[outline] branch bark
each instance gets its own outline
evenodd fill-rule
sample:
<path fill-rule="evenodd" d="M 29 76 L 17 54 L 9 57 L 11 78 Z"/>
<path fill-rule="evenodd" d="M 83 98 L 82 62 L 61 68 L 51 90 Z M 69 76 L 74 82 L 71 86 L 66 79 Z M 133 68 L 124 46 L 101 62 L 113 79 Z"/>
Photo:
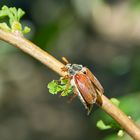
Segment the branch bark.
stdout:
<path fill-rule="evenodd" d="M 7 42 L 20 49 L 26 53 L 30 55 L 38 60 L 60 75 L 62 76 L 66 75 L 66 72 L 64 72 L 60 69 L 65 65 L 63 64 L 52 56 L 31 42 L 24 38 L 11 33 L 0 30 L 0 39 Z M 118 122 L 121 126 L 132 138 L 136 140 L 140 140 L 140 128 L 125 114 L 117 107 L 113 104 L 110 101 L 107 97 L 103 95 L 102 98 L 103 103 L 102 106 L 100 106 L 102 109 Z"/>

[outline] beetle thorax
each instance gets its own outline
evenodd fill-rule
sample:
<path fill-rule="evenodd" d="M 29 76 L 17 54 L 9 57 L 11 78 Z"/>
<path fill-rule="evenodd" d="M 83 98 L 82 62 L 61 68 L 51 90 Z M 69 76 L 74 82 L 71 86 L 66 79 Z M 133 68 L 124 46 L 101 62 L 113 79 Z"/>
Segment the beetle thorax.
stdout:
<path fill-rule="evenodd" d="M 79 72 L 82 71 L 83 67 L 82 65 L 76 64 L 67 64 L 66 67 L 68 70 L 68 74 L 71 76 L 73 76 Z"/>

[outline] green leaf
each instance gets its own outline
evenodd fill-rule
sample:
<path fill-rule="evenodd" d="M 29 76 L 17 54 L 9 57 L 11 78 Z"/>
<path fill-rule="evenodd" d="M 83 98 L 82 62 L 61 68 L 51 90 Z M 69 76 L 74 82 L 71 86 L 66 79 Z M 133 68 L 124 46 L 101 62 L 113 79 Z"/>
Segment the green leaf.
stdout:
<path fill-rule="evenodd" d="M 49 91 L 51 94 L 56 94 L 62 90 L 61 88 L 55 80 L 51 81 L 48 85 Z"/>
<path fill-rule="evenodd" d="M 12 27 L 12 31 L 17 31 L 15 30 L 22 31 L 22 25 L 19 23 L 21 22 L 15 21 L 12 23 L 11 29 Z"/>
<path fill-rule="evenodd" d="M 0 28 L 6 31 L 10 31 L 10 27 L 5 23 L 0 23 Z"/>
<path fill-rule="evenodd" d="M 8 12 L 5 10 L 0 10 L 0 18 L 2 18 L 8 15 Z"/>
<path fill-rule="evenodd" d="M 5 5 L 2 7 L 2 11 L 6 11 L 9 12 L 9 8 Z"/>
<path fill-rule="evenodd" d="M 113 127 L 111 125 L 107 125 L 101 120 L 99 120 L 96 125 L 99 129 L 104 130 L 111 129 Z"/>
<path fill-rule="evenodd" d="M 11 9 L 6 6 L 3 6 L 1 12 L 5 13 L 5 15 L 6 13 L 9 18 L 10 25 L 12 25 L 13 20 L 14 22 L 14 17 L 12 12 L 9 10 Z"/>
<path fill-rule="evenodd" d="M 68 89 L 68 90 L 65 91 L 66 87 L 65 85 L 64 91 L 61 93 L 61 96 L 67 96 L 72 93 L 73 89 L 73 87 L 71 85 Z"/>
<path fill-rule="evenodd" d="M 60 78 L 61 84 L 67 84 L 68 80 L 68 79 L 62 77 Z"/>
<path fill-rule="evenodd" d="M 119 130 L 117 134 L 119 138 L 120 137 L 123 137 L 125 133 L 124 132 L 123 130 Z"/>
<path fill-rule="evenodd" d="M 25 34 L 29 33 L 31 29 L 29 27 L 25 26 L 23 31 L 21 31 Z"/>
<path fill-rule="evenodd" d="M 8 10 L 9 9 L 5 4 L 2 8 L 2 10 Z"/>
<path fill-rule="evenodd" d="M 17 15 L 17 20 L 19 21 L 25 13 L 21 8 L 18 8 Z"/>
<path fill-rule="evenodd" d="M 61 92 L 61 96 L 67 96 L 72 93 L 73 89 L 73 88 L 70 84 L 68 88 L 67 86 L 68 82 L 68 79 L 60 78 L 59 80 L 55 80 L 51 81 L 48 85 L 49 91 L 51 94 L 57 94 Z"/>
<path fill-rule="evenodd" d="M 26 26 L 25 26 L 23 30 L 22 25 L 20 22 L 21 17 L 26 13 L 20 8 L 16 9 L 15 7 L 10 7 L 10 8 L 6 6 L 3 6 L 1 10 L 0 11 L 0 18 L 8 17 L 9 18 L 10 30 L 8 28 L 8 24 L 6 27 L 6 23 L 5 22 L 5 27 L 3 28 L 4 24 L 1 25 L 1 29 L 5 29 L 7 28 L 7 30 L 13 32 L 17 32 L 17 31 L 22 34 L 30 32 L 30 28 Z"/>
<path fill-rule="evenodd" d="M 11 7 L 10 9 L 9 7 L 9 11 L 11 14 L 13 19 L 16 20 L 17 20 L 17 9 L 15 7 Z"/>
<path fill-rule="evenodd" d="M 64 88 L 64 90 L 61 94 L 61 96 L 68 96 L 73 90 L 73 88 L 70 84 L 67 90 L 66 87 L 67 83 L 68 85 L 68 79 L 62 77 L 61 79 L 60 77 L 61 85 L 66 85 L 62 88 Z"/>
<path fill-rule="evenodd" d="M 10 8 L 9 9 L 9 14 L 8 15 L 10 19 L 10 24 L 12 27 L 14 22 L 18 22 L 19 21 L 18 18 L 17 9 L 14 7 Z"/>
<path fill-rule="evenodd" d="M 118 107 L 120 103 L 120 101 L 119 100 L 115 98 L 111 98 L 110 101 L 115 105 Z"/>

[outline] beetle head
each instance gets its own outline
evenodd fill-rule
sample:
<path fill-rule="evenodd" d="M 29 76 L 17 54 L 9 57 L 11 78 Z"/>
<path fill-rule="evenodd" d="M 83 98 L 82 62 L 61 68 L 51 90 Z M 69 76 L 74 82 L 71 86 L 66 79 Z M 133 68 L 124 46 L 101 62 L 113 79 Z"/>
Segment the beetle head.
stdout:
<path fill-rule="evenodd" d="M 74 75 L 80 71 L 82 71 L 83 67 L 82 65 L 76 64 L 67 64 L 66 67 L 68 70 L 69 75 L 73 76 Z"/>

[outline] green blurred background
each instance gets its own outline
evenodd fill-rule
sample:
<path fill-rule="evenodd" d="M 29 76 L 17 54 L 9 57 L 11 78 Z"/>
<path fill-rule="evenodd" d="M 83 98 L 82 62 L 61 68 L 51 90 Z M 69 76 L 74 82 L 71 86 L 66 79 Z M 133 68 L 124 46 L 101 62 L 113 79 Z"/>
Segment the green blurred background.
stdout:
<path fill-rule="evenodd" d="M 20 8 L 22 8 L 26 13 L 22 21 L 25 24 L 31 27 L 31 31 L 26 37 L 61 61 L 61 57 L 64 56 L 72 63 L 79 63 L 88 67 L 96 76 L 100 81 L 105 89 L 105 94 L 109 97 L 115 97 L 119 98 L 121 102 L 120 107 L 140 125 L 140 108 L 139 110 L 140 90 L 140 0 L 84 0 L 4 0 L 0 0 L 0 8 L 4 5 Z M 58 96 L 54 96 L 48 93 L 47 84 L 54 79 L 59 79 L 59 76 L 39 62 L 16 48 L 0 40 L 0 140 L 76 140 L 119 140 L 117 139 L 127 140 L 131 139 L 126 135 L 121 138 L 117 138 L 117 129 L 102 131 L 96 128 L 96 121 L 102 119 L 108 122 L 108 117 L 99 109 L 95 106 L 90 116 L 87 116 L 84 107 L 77 98 L 71 104 L 67 104 L 68 98 L 63 98 Z"/>

